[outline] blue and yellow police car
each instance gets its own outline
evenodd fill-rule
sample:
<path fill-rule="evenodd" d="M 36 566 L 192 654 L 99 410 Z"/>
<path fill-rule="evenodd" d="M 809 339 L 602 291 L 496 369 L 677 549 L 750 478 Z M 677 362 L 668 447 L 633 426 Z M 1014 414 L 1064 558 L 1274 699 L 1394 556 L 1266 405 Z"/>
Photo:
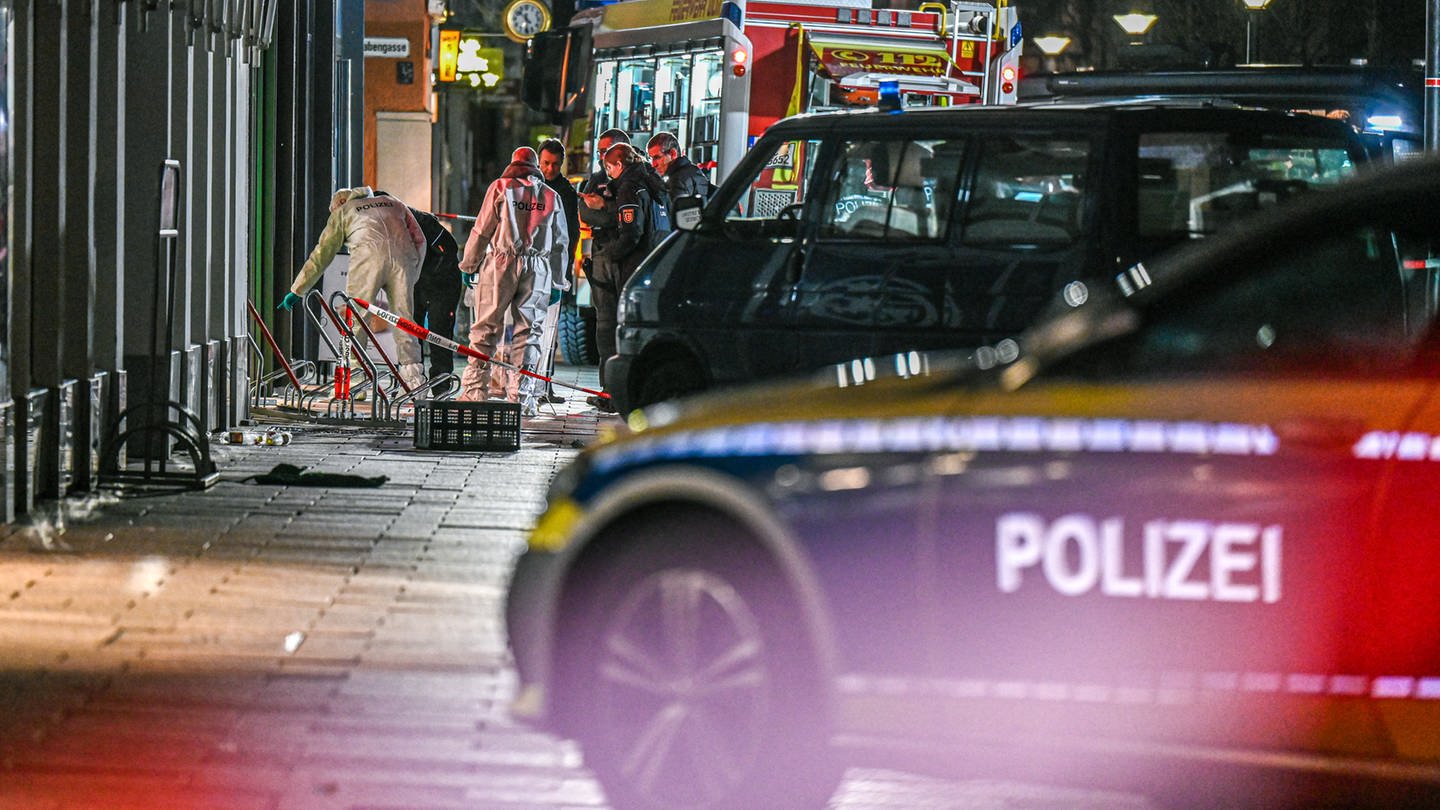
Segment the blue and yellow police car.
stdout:
<path fill-rule="evenodd" d="M 577 740 L 616 807 L 822 807 L 849 755 L 927 750 L 926 763 L 1014 766 L 1043 780 L 1116 777 L 1200 803 L 1324 791 L 1329 800 L 1433 802 L 1440 795 L 1440 163 L 1411 163 L 1307 199 L 1147 263 L 1118 268 L 1111 280 L 1069 283 L 1057 291 L 1051 314 L 1022 336 L 964 354 L 855 360 L 808 384 L 787 383 L 653 407 L 632 418 L 631 429 L 589 448 L 555 478 L 547 504 L 518 562 L 506 614 L 521 682 L 516 713 Z M 1198 799 L 1193 767 L 1210 773 Z"/>

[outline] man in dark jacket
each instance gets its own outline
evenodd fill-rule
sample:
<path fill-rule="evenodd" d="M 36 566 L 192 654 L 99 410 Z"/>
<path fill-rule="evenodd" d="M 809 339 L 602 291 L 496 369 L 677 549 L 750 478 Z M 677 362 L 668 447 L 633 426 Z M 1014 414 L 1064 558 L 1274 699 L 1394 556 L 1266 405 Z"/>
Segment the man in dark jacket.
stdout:
<path fill-rule="evenodd" d="M 564 174 L 565 148 L 561 141 L 552 138 L 542 142 L 538 148 L 539 166 L 547 184 L 558 193 L 564 212 L 571 254 L 565 263 L 563 276 L 553 280 L 555 287 L 545 321 L 551 326 L 544 334 L 544 349 L 541 360 L 544 376 L 553 376 L 555 348 L 558 329 L 560 292 L 570 289 L 574 275 L 573 264 L 573 252 L 579 242 L 580 230 L 578 215 L 578 194 Z M 553 403 L 565 402 L 565 398 L 556 393 L 553 386 L 548 386 L 543 400 Z"/>
<path fill-rule="evenodd" d="M 602 167 L 611 181 L 606 184 L 603 196 L 585 195 L 583 204 L 593 212 L 602 210 L 609 219 L 610 237 L 593 245 L 593 262 L 590 278 L 591 298 L 596 314 L 596 342 L 600 357 L 600 378 L 605 385 L 605 361 L 615 353 L 619 295 L 626 282 L 649 252 L 654 224 L 651 220 L 651 202 L 664 199 L 665 190 L 663 182 L 640 153 L 628 144 L 614 144 L 603 154 Z M 608 401 L 591 396 L 587 401 L 601 409 L 608 409 Z"/>
<path fill-rule="evenodd" d="M 432 213 L 411 208 L 426 240 L 427 246 L 420 275 L 414 287 L 414 320 L 434 333 L 453 340 L 457 306 L 463 291 L 459 266 L 459 246 L 450 232 Z M 429 374 L 431 379 L 454 371 L 453 351 L 428 344 L 425 349 L 430 353 Z"/>
<path fill-rule="evenodd" d="M 561 141 L 551 138 L 542 142 L 538 148 L 539 164 L 546 183 L 558 193 L 565 213 L 567 231 L 572 249 L 578 243 L 579 236 L 578 195 L 574 187 L 564 175 L 565 149 Z"/>
<path fill-rule="evenodd" d="M 676 135 L 661 130 L 648 140 L 647 149 L 650 163 L 663 178 L 668 192 L 667 208 L 674 219 L 673 201 L 685 196 L 698 196 L 708 201 L 713 188 L 706 174 L 682 153 Z"/>

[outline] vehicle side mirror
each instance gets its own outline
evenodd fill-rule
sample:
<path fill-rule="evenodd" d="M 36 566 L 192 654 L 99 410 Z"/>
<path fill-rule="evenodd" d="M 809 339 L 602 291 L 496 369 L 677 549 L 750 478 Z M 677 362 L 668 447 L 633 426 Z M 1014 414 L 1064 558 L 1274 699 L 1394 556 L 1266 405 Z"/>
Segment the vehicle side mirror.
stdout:
<path fill-rule="evenodd" d="M 673 203 L 673 218 L 675 227 L 680 230 L 687 231 L 692 231 L 698 228 L 702 220 L 704 204 L 704 199 L 697 195 L 676 198 Z"/>

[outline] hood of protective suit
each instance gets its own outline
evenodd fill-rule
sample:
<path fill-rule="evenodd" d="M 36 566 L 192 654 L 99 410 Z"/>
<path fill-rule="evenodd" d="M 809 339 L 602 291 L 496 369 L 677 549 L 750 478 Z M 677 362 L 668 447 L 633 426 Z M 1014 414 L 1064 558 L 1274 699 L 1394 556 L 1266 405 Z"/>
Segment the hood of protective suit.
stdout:
<path fill-rule="evenodd" d="M 329 206 L 329 212 L 333 213 L 344 204 L 353 199 L 373 196 L 373 191 L 371 187 L 367 186 L 359 186 L 361 187 L 347 188 L 337 190 L 331 199 Z"/>
<path fill-rule="evenodd" d="M 502 174 L 502 178 L 507 179 L 516 179 L 534 176 L 544 183 L 544 176 L 539 168 L 538 164 L 521 161 L 516 161 L 509 164 Z"/>

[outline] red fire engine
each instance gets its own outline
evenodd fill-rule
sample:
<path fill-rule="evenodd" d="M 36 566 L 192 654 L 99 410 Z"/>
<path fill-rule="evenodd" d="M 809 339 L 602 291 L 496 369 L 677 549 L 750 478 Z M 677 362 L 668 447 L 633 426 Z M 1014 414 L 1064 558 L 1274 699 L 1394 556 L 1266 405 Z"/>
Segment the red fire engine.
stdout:
<path fill-rule="evenodd" d="M 588 85 L 590 134 L 619 127 L 641 146 L 654 131 L 673 131 L 696 164 L 716 166 L 715 180 L 727 175 L 757 136 L 778 119 L 796 113 L 875 103 L 881 81 L 894 80 L 906 105 L 945 105 L 1015 101 L 1021 38 L 1020 22 L 1009 1 L 924 3 L 915 11 L 871 7 L 869 0 L 825 0 L 821 2 L 780 2 L 773 0 L 627 0 L 577 13 L 571 26 L 592 26 L 593 60 Z"/>

